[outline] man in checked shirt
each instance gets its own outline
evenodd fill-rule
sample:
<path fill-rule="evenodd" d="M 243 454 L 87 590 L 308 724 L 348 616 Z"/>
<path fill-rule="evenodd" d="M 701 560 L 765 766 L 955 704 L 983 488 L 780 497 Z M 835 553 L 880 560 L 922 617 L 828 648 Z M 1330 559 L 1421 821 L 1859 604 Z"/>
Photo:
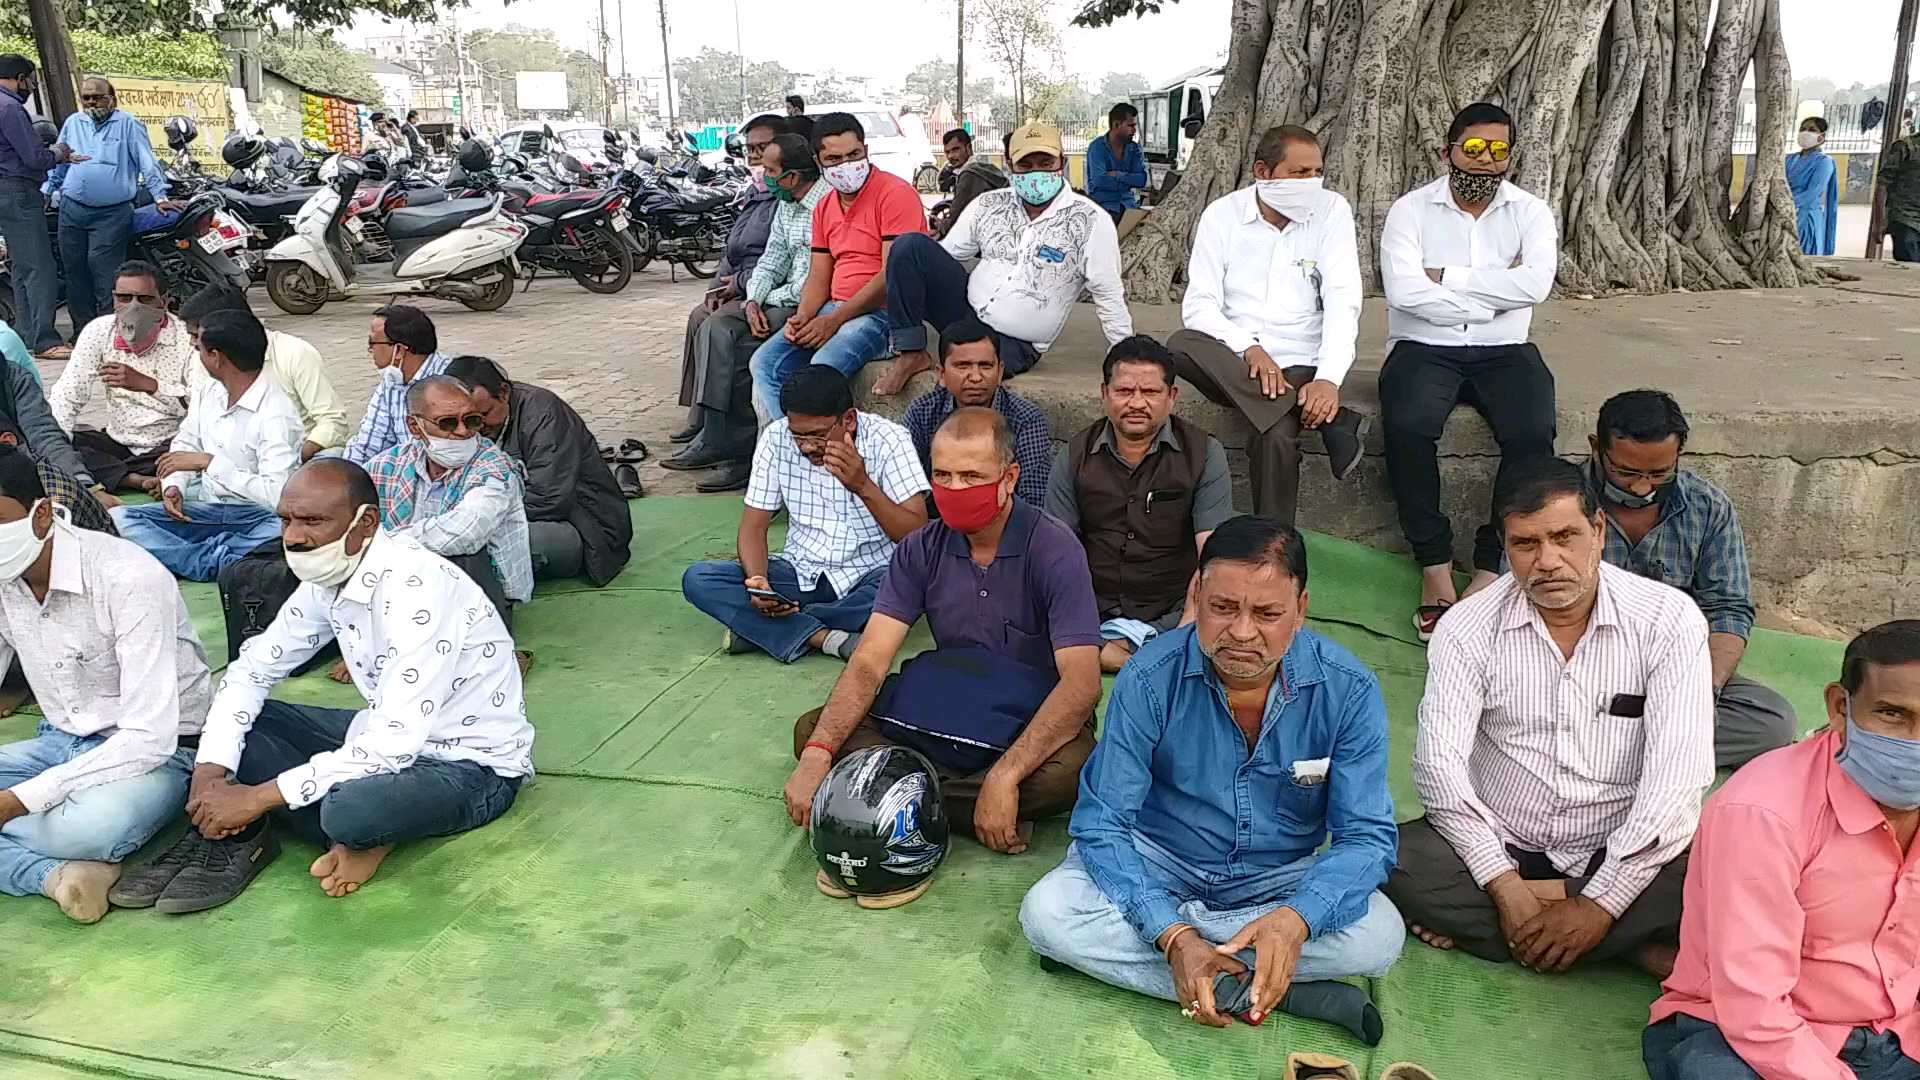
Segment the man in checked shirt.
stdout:
<path fill-rule="evenodd" d="M 1383 889 L 1424 943 L 1502 962 L 1512 959 L 1541 972 L 1560 972 L 1583 960 L 1628 959 L 1663 977 L 1674 963 L 1689 845 L 1713 774 L 1714 702 L 1706 622 L 1697 605 L 1679 590 L 1603 562 L 1604 518 L 1582 468 L 1544 457 L 1512 467 L 1494 501 L 1510 572 L 1455 607 L 1433 638 L 1412 772 L 1428 815 L 1400 826 L 1398 862 Z"/>

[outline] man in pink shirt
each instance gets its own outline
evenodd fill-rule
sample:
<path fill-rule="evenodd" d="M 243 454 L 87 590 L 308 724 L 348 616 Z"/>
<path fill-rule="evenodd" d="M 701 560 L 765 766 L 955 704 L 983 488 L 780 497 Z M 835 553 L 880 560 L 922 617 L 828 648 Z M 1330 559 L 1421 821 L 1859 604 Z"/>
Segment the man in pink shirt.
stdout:
<path fill-rule="evenodd" d="M 1920 819 L 1920 620 L 1901 620 L 1867 630 L 1847 646 L 1840 681 L 1825 689 L 1829 728 L 1802 742 L 1764 754 L 1739 771 L 1707 802 L 1697 830 L 1685 886 L 1679 957 L 1643 1037 L 1644 1060 L 1652 1080 L 1920 1080 L 1920 911 L 1920 869 L 1912 845 Z"/>

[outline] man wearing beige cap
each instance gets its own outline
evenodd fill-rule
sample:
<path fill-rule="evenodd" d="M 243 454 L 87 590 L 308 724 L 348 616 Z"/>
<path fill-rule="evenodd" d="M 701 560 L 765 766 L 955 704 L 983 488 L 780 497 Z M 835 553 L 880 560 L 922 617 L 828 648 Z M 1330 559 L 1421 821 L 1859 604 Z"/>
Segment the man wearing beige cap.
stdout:
<path fill-rule="evenodd" d="M 1018 127 L 1009 138 L 1010 187 L 981 193 L 966 206 L 942 241 L 916 234 L 898 237 L 886 266 L 887 309 L 898 357 L 886 390 L 896 392 L 914 375 L 933 366 L 927 347 L 927 323 L 940 333 L 961 320 L 977 317 L 994 331 L 996 345 L 1008 377 L 1028 370 L 1054 341 L 1083 290 L 1091 294 L 1110 346 L 1134 333 L 1120 278 L 1117 234 L 1111 218 L 1092 201 L 1067 187 L 1060 132 L 1050 124 L 1035 122 Z M 960 260 L 979 259 L 971 274 Z"/>

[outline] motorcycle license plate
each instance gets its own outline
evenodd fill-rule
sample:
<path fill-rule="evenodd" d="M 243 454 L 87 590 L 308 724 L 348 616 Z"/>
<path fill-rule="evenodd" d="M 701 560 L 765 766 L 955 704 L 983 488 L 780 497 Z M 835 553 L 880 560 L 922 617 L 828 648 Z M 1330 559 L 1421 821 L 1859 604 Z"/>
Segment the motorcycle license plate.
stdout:
<path fill-rule="evenodd" d="M 613 229 L 617 231 L 625 231 L 629 226 L 630 220 L 627 214 L 623 211 L 617 211 L 611 215 L 611 221 Z"/>
<path fill-rule="evenodd" d="M 250 229 L 225 211 L 215 211 L 215 230 L 225 251 L 245 248 Z"/>
<path fill-rule="evenodd" d="M 196 241 L 203 250 L 210 254 L 218 253 L 224 251 L 224 243 L 221 237 L 214 232 L 200 234 Z"/>

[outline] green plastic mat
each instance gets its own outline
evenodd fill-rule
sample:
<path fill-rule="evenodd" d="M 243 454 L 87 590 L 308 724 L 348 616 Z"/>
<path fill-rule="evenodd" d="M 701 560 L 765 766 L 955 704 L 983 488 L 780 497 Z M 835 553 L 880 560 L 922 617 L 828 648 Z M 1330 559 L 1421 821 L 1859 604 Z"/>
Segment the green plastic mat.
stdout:
<path fill-rule="evenodd" d="M 679 598 L 678 576 L 690 560 L 730 552 L 739 503 L 728 499 L 651 499 L 634 503 L 636 563 L 608 588 L 546 587 L 516 614 L 520 643 L 536 654 L 527 689 L 541 775 L 503 819 L 473 834 L 401 848 L 361 893 L 329 900 L 305 871 L 317 851 L 295 842 L 237 902 L 186 918 L 120 910 L 93 927 L 72 926 L 45 900 L 0 898 L 0 1077 L 71 1080 L 87 1077 L 671 1078 L 1280 1077 L 1289 1051 L 1316 1050 L 1349 1056 L 1369 1079 L 1395 1059 L 1425 1062 L 1444 1080 L 1566 1077 L 1640 1077 L 1638 1032 L 1657 987 L 1632 969 L 1607 966 L 1554 979 L 1410 944 L 1397 967 L 1372 987 L 1387 1022 L 1386 1042 L 1371 1051 L 1331 1028 L 1278 1016 L 1259 1029 L 1201 1030 L 1171 1006 L 1111 989 L 1072 973 L 1042 973 L 1020 934 L 1015 911 L 1023 892 L 1065 852 L 1064 820 L 1040 823 L 1030 854 L 1003 858 L 960 840 L 927 897 L 897 912 L 868 912 L 818 895 L 804 835 L 787 824 L 778 794 L 790 766 L 793 719 L 822 701 L 841 665 L 817 656 L 795 665 L 718 653 L 719 629 Z M 1392 784 L 1402 819 L 1419 813 L 1408 771 L 1425 662 L 1404 609 L 1418 582 L 1406 561 L 1338 540 L 1312 537 L 1310 593 L 1315 626 L 1352 649 L 1379 672 L 1394 724 Z M 1840 655 L 1837 643 L 1760 633 L 1742 669 L 1789 695 L 1810 727 Z M 209 585 L 184 588 L 211 657 L 225 656 L 219 607 Z M 356 695 L 313 674 L 280 687 L 277 697 L 348 707 Z M 26 735 L 34 717 L 0 719 L 0 739 Z"/>

